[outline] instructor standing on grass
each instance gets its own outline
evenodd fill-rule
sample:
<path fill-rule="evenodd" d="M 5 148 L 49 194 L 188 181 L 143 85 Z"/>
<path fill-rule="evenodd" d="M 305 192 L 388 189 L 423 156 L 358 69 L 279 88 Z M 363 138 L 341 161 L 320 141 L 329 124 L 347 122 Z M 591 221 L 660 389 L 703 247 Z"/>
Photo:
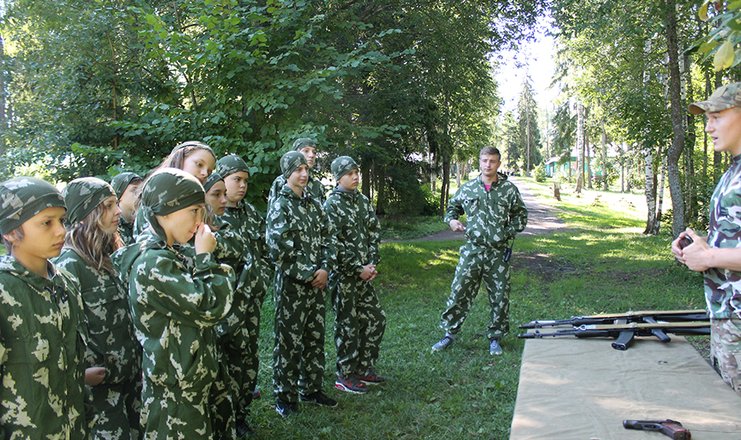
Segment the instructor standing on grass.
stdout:
<path fill-rule="evenodd" d="M 697 115 L 705 113 L 707 120 L 705 131 L 713 138 L 715 152 L 727 152 L 733 156 L 731 164 L 717 185 L 711 198 L 707 237 L 701 237 L 689 228 L 678 236 L 672 243 L 672 251 L 678 260 L 694 271 L 703 272 L 705 297 L 711 319 L 711 363 L 729 385 L 741 396 L 741 286 L 741 81 L 718 88 L 706 101 L 693 103 L 688 107 L 691 113 Z M 680 240 L 689 237 L 693 243 L 681 248 Z"/>
<path fill-rule="evenodd" d="M 503 352 L 499 341 L 509 330 L 508 316 L 510 281 L 510 259 L 512 242 L 516 234 L 526 227 L 528 212 L 516 186 L 507 180 L 506 175 L 497 172 L 502 160 L 498 148 L 484 147 L 480 152 L 480 176 L 464 184 L 449 202 L 444 219 L 453 231 L 465 231 L 467 241 L 460 249 L 460 257 L 452 284 L 446 310 L 442 313 L 440 326 L 447 334 L 431 348 L 434 352 L 444 350 L 453 343 L 463 324 L 483 279 L 489 298 L 491 316 L 487 334 L 489 341 L 489 351 L 491 355 L 499 355 Z M 458 219 L 465 212 L 468 225 L 464 225 Z"/>

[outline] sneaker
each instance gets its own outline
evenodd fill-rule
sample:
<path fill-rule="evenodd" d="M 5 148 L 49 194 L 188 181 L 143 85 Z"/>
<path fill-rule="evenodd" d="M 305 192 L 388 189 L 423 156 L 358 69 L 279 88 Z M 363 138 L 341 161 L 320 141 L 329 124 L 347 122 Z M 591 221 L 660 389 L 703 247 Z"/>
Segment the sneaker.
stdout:
<path fill-rule="evenodd" d="M 318 391 L 311 394 L 305 396 L 301 394 L 300 399 L 302 402 L 309 403 L 332 408 L 338 405 L 337 401 L 327 396 L 321 391 Z"/>
<path fill-rule="evenodd" d="M 278 414 L 285 418 L 289 416 L 298 412 L 298 404 L 294 402 L 285 402 L 280 400 L 276 400 L 275 409 Z"/>
<path fill-rule="evenodd" d="M 351 393 L 358 394 L 365 394 L 368 390 L 366 384 L 357 378 L 353 376 L 347 376 L 339 375 L 335 383 L 335 388 L 339 390 Z"/>
<path fill-rule="evenodd" d="M 490 342 L 489 351 L 490 355 L 501 355 L 503 352 L 502 348 L 498 341 L 496 339 L 492 339 Z"/>
<path fill-rule="evenodd" d="M 453 343 L 455 339 L 453 335 L 451 334 L 446 334 L 443 338 L 432 346 L 432 351 L 435 352 L 441 351 L 446 349 Z"/>
<path fill-rule="evenodd" d="M 364 375 L 360 375 L 358 378 L 361 382 L 367 385 L 373 385 L 380 384 L 386 382 L 386 378 L 377 374 L 374 369 L 369 369 Z"/>

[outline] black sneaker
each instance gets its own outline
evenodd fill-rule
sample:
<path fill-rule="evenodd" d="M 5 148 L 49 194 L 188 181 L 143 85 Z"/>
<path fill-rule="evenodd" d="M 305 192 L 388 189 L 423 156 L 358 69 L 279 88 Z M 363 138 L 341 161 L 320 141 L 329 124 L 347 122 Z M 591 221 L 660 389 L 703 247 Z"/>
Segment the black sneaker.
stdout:
<path fill-rule="evenodd" d="M 293 414 L 298 412 L 298 404 L 294 402 L 285 402 L 280 400 L 276 400 L 275 409 L 277 413 L 283 417 L 287 417 Z"/>
<path fill-rule="evenodd" d="M 300 399 L 302 402 L 314 404 L 322 406 L 335 408 L 338 404 L 337 401 L 327 396 L 321 391 L 318 391 L 311 394 L 305 396 L 301 394 Z"/>

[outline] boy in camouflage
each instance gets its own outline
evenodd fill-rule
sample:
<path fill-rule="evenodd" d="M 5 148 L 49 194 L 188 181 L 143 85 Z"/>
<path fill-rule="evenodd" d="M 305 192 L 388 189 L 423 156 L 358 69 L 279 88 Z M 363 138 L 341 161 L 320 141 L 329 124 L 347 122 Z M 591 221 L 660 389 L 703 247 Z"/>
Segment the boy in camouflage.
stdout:
<path fill-rule="evenodd" d="M 258 338 L 259 340 L 261 307 L 273 274 L 273 268 L 266 248 L 265 235 L 265 221 L 256 208 L 245 200 L 250 173 L 247 164 L 238 156 L 233 154 L 220 158 L 217 163 L 217 172 L 223 176 L 226 192 L 227 204 L 224 214 L 219 218 L 229 226 L 223 232 L 225 241 L 230 243 L 233 250 L 230 262 L 239 268 L 239 290 L 233 309 L 239 310 L 227 318 L 227 326 L 229 337 L 224 340 L 229 358 L 230 370 L 239 387 L 238 420 L 246 419 L 249 406 L 257 392 L 257 381 L 259 366 Z"/>
<path fill-rule="evenodd" d="M 286 183 L 269 209 L 267 220 L 267 241 L 271 256 L 277 268 L 274 287 L 276 300 L 273 379 L 277 413 L 285 417 L 298 411 L 299 392 L 301 401 L 332 407 L 337 405 L 336 401 L 326 396 L 322 391 L 324 364 L 325 305 L 323 291 L 327 287 L 328 274 L 334 267 L 336 261 L 334 235 L 319 203 L 305 190 L 309 176 L 309 168 L 303 155 L 295 150 L 285 154 L 281 159 L 280 164 Z"/>
<path fill-rule="evenodd" d="M 124 245 L 131 244 L 134 240 L 133 231 L 135 214 L 139 198 L 140 187 L 142 183 L 142 178 L 137 174 L 130 172 L 123 172 L 113 177 L 111 184 L 115 192 L 121 212 L 118 228 L 119 235 Z"/>
<path fill-rule="evenodd" d="M 106 371 L 104 380 L 99 384 L 90 388 L 93 399 L 93 423 L 90 433 L 90 439 L 138 439 L 140 430 L 139 417 L 141 382 L 141 348 L 135 338 L 128 300 L 128 294 L 114 270 L 110 256 L 120 245 L 117 230 L 120 212 L 114 190 L 109 184 L 98 178 L 87 177 L 72 180 L 65 189 L 63 194 L 67 211 L 67 223 L 69 227 L 62 254 L 54 261 L 57 267 L 78 283 L 84 306 L 84 313 L 88 323 L 89 339 L 85 360 L 88 366 L 104 366 Z"/>
<path fill-rule="evenodd" d="M 369 200 L 357 190 L 359 183 L 359 169 L 357 163 L 349 156 L 340 156 L 332 162 L 331 169 L 337 184 L 324 204 L 325 214 L 336 232 L 337 248 L 337 269 L 330 273 L 329 284 L 336 316 L 335 331 L 335 343 L 337 351 L 337 373 L 336 388 L 351 393 L 366 393 L 368 384 L 377 384 L 386 380 L 375 372 L 375 363 L 379 354 L 380 344 L 385 330 L 386 318 L 372 283 L 377 274 L 376 267 L 379 261 L 380 224 Z"/>
<path fill-rule="evenodd" d="M 311 138 L 297 138 L 293 144 L 293 150 L 301 153 L 305 157 L 309 171 L 313 170 L 316 163 L 316 141 Z M 317 201 L 321 204 L 325 201 L 325 191 L 320 180 L 313 177 L 310 172 L 306 188 L 306 191 Z M 286 179 L 283 175 L 279 175 L 273 182 L 270 189 L 268 197 L 268 207 L 270 207 L 286 183 Z"/>
<path fill-rule="evenodd" d="M 705 113 L 707 120 L 705 130 L 713 139 L 715 152 L 728 152 L 733 158 L 730 166 L 718 183 L 711 198 L 707 237 L 702 237 L 690 228 L 682 232 L 672 243 L 672 251 L 678 260 L 694 271 L 703 272 L 705 297 L 711 320 L 711 362 L 723 379 L 737 394 L 741 395 L 741 239 L 741 217 L 738 213 L 741 209 L 741 81 L 718 88 L 706 101 L 693 103 L 688 107 L 691 113 L 697 115 Z M 693 242 L 682 249 L 680 242 L 688 236 Z"/>
<path fill-rule="evenodd" d="M 448 204 L 445 219 L 452 231 L 465 231 L 467 241 L 460 249 L 460 257 L 452 284 L 446 310 L 442 313 L 440 326 L 447 334 L 432 347 L 433 352 L 443 350 L 453 343 L 455 336 L 460 331 L 483 280 L 487 291 L 491 309 L 490 322 L 487 333 L 489 340 L 489 351 L 493 356 L 503 353 L 499 342 L 509 329 L 508 314 L 509 303 L 511 242 L 516 234 L 525 228 L 527 221 L 527 210 L 515 185 L 508 181 L 506 176 L 498 171 L 501 155 L 498 149 L 491 147 L 484 147 L 479 154 L 481 174 L 477 178 L 462 185 Z M 458 219 L 464 212 L 467 217 L 467 226 L 463 225 Z"/>
<path fill-rule="evenodd" d="M 208 404 L 211 385 L 217 377 L 218 368 L 214 327 L 229 311 L 233 297 L 234 273 L 229 266 L 218 264 L 212 254 L 216 244 L 215 237 L 203 222 L 205 196 L 202 185 L 190 174 L 178 169 L 166 168 L 156 171 L 145 183 L 142 193 L 140 210 L 149 226 L 134 243 L 116 252 L 112 259 L 128 288 L 136 335 L 143 348 L 142 370 L 144 379 L 141 418 L 145 439 L 168 439 L 213 438 L 211 409 Z M 172 245 L 188 243 L 195 235 L 193 262 Z"/>
<path fill-rule="evenodd" d="M 71 280 L 55 269 L 48 259 L 58 256 L 64 243 L 65 229 L 62 222 L 65 212 L 63 197 L 53 186 L 43 181 L 28 177 L 19 177 L 0 183 L 0 229 L 8 254 L 0 257 L 0 413 L 0 438 L 35 439 L 83 439 L 86 435 L 84 376 L 84 347 L 82 338 L 86 336 L 82 301 Z"/>

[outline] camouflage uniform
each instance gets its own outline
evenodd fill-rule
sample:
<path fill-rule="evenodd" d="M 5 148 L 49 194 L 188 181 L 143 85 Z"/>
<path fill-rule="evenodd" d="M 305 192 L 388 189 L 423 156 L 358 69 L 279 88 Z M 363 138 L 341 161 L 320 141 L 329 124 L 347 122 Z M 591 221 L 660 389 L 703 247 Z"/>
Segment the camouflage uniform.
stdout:
<path fill-rule="evenodd" d="M 12 255 L 0 256 L 0 371 L 2 378 L 0 389 L 0 439 L 81 439 L 86 437 L 86 398 L 84 388 L 84 340 L 87 336 L 81 299 L 73 283 L 49 264 L 47 279 L 25 269 Z M 28 219 L 49 207 L 64 207 L 62 196 L 54 187 L 37 179 L 22 177 L 0 183 L 0 233 L 7 234 L 18 228 Z"/>
<path fill-rule="evenodd" d="M 330 273 L 336 261 L 333 232 L 319 203 L 306 193 L 300 198 L 286 184 L 268 211 L 266 237 L 271 256 L 277 268 L 274 287 L 276 298 L 274 362 L 273 367 L 274 394 L 280 402 L 297 402 L 299 390 L 304 396 L 321 391 L 324 369 L 325 302 L 322 290 L 311 286 L 316 270 L 323 269 Z M 292 170 L 290 166 L 284 167 L 284 161 L 289 151 L 280 162 L 285 176 L 290 176 Z M 299 154 L 290 156 L 292 160 L 305 164 L 303 156 Z"/>
<path fill-rule="evenodd" d="M 208 404 L 211 385 L 217 377 L 218 368 L 214 327 L 229 311 L 233 296 L 234 275 L 230 267 L 218 264 L 212 254 L 183 255 L 182 247 L 167 246 L 165 233 L 154 216 L 167 214 L 204 201 L 203 188 L 195 178 L 180 170 L 165 168 L 152 175 L 143 189 L 141 207 L 149 226 L 137 239 L 135 243 L 117 251 L 113 257 L 122 278 L 128 285 L 136 335 L 143 348 L 142 370 L 144 376 L 142 420 L 146 439 L 213 438 L 211 409 Z"/>
<path fill-rule="evenodd" d="M 710 268 L 704 272 L 704 286 L 706 302 L 712 319 L 711 358 L 713 364 L 723 378 L 737 393 L 741 394 L 741 330 L 741 273 L 721 268 Z M 708 245 L 717 248 L 735 248 L 741 246 L 741 215 L 738 210 L 741 205 L 741 156 L 735 156 L 731 165 L 719 182 L 711 198 L 709 222 Z"/>
<path fill-rule="evenodd" d="M 326 192 L 320 180 L 314 178 L 310 175 L 305 191 L 315 200 L 322 204 L 324 204 Z M 273 182 L 269 191 L 267 204 L 269 208 L 278 196 L 286 182 L 286 176 L 280 174 Z M 316 141 L 311 138 L 297 138 L 294 142 L 292 147 L 294 151 L 299 151 L 305 147 L 310 146 L 316 146 Z"/>
<path fill-rule="evenodd" d="M 337 246 L 337 269 L 330 274 L 330 286 L 336 318 L 335 329 L 335 344 L 337 351 L 337 372 L 344 377 L 364 374 L 373 368 L 379 354 L 380 344 L 385 330 L 386 318 L 372 283 L 362 280 L 359 276 L 366 264 L 379 264 L 380 225 L 369 199 L 356 190 L 349 193 L 337 186 L 323 205 L 328 219 L 336 232 Z M 343 156 L 333 160 L 332 170 L 337 180 L 352 169 L 357 169 L 357 165 L 351 158 Z"/>
<path fill-rule="evenodd" d="M 478 292 L 482 279 L 488 292 L 491 309 L 490 322 L 487 333 L 488 339 L 499 340 L 509 331 L 508 312 L 509 306 L 510 272 L 508 244 L 516 234 L 525 228 L 527 221 L 527 210 L 515 185 L 507 181 L 505 175 L 498 173 L 498 180 L 492 184 L 490 190 L 486 190 L 480 176 L 462 185 L 449 202 L 444 221 L 448 223 L 465 213 L 467 217 L 466 234 L 467 241 L 460 249 L 460 257 L 452 284 L 446 310 L 442 313 L 440 327 L 450 334 L 458 333 Z"/>
<path fill-rule="evenodd" d="M 123 172 L 113 177 L 111 183 L 116 195 L 119 200 L 133 180 L 141 180 L 140 176 L 132 172 Z M 121 240 L 125 246 L 134 242 L 134 226 L 133 222 L 128 222 L 122 216 L 119 222 L 118 230 Z"/>

